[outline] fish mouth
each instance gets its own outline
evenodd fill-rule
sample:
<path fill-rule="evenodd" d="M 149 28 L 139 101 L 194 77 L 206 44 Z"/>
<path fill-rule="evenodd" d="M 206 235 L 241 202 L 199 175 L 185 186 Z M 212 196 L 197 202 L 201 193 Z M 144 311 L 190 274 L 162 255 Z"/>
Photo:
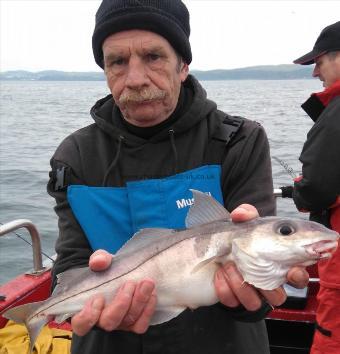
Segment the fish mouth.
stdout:
<path fill-rule="evenodd" d="M 338 246 L 338 242 L 333 240 L 323 240 L 321 241 L 315 242 L 311 244 L 305 245 L 304 247 L 308 255 L 312 256 L 315 259 L 325 259 L 330 258 L 333 253 L 334 253 Z"/>

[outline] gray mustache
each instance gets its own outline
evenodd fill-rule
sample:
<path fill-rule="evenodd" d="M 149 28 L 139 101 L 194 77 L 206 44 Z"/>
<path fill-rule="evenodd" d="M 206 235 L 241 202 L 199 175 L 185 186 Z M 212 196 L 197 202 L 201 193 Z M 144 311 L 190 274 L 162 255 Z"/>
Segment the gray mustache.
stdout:
<path fill-rule="evenodd" d="M 121 104 L 125 104 L 130 102 L 141 103 L 139 102 L 150 101 L 165 98 L 166 92 L 162 90 L 156 90 L 144 89 L 140 91 L 131 91 L 123 93 L 119 98 L 119 103 Z"/>

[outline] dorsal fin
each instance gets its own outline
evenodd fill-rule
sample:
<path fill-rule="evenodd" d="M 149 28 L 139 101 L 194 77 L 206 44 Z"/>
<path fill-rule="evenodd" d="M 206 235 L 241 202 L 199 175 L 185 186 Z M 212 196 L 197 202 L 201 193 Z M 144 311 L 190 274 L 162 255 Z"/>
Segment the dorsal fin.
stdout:
<path fill-rule="evenodd" d="M 230 215 L 228 211 L 218 202 L 214 198 L 209 195 L 199 191 L 193 189 L 189 189 L 192 191 L 194 199 L 194 204 L 190 208 L 185 221 L 187 229 L 189 228 L 202 225 L 203 224 L 219 221 L 230 221 Z"/>
<path fill-rule="evenodd" d="M 125 254 L 138 251 L 140 249 L 147 247 L 155 242 L 164 238 L 170 237 L 176 231 L 172 229 L 160 228 L 146 228 L 142 229 L 136 233 L 116 252 L 115 256 L 121 256 Z"/>

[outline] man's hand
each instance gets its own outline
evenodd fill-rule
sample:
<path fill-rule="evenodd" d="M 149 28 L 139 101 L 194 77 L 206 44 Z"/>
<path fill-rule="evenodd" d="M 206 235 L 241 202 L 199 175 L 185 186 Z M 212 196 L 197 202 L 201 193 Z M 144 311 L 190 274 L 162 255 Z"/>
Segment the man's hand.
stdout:
<path fill-rule="evenodd" d="M 155 290 L 155 285 L 152 280 L 146 279 L 138 283 L 129 281 L 122 285 L 111 302 L 106 305 L 104 297 L 99 295 L 92 298 L 87 302 L 82 310 L 78 314 L 74 315 L 71 321 L 73 331 L 78 335 L 82 336 L 89 332 L 92 327 L 96 325 L 101 328 L 107 331 L 111 331 L 116 329 L 131 331 L 137 333 L 144 333 L 149 326 L 150 321 L 155 309 L 157 300 Z M 112 256 L 104 250 L 99 250 L 93 253 L 89 261 L 89 267 L 94 271 L 101 271 L 107 269 L 110 265 L 112 260 Z"/>
<path fill-rule="evenodd" d="M 242 275 L 239 272 L 233 262 L 228 262 L 215 273 L 215 288 L 221 303 L 229 307 L 236 307 L 242 304 L 247 310 L 252 311 L 258 310 L 262 304 L 262 298 L 265 298 L 266 301 L 273 306 L 280 306 L 286 299 L 286 293 L 282 287 L 272 290 L 264 290 L 256 289 L 252 286 L 244 282 Z M 242 204 L 231 213 L 232 222 L 241 222 L 253 219 L 259 216 L 256 208 L 251 205 L 246 204 Z M 287 281 L 292 285 L 298 288 L 302 288 L 306 286 L 309 278 L 308 273 L 303 267 L 292 267 L 287 274 Z"/>

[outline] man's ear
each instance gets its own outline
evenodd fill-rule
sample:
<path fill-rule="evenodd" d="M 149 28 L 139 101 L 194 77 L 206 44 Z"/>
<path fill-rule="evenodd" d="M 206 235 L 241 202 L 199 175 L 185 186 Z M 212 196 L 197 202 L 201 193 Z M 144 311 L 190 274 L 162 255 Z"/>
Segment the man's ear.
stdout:
<path fill-rule="evenodd" d="M 187 63 L 183 62 L 181 64 L 180 74 L 181 78 L 181 82 L 184 82 L 186 79 L 189 73 L 189 67 Z"/>

